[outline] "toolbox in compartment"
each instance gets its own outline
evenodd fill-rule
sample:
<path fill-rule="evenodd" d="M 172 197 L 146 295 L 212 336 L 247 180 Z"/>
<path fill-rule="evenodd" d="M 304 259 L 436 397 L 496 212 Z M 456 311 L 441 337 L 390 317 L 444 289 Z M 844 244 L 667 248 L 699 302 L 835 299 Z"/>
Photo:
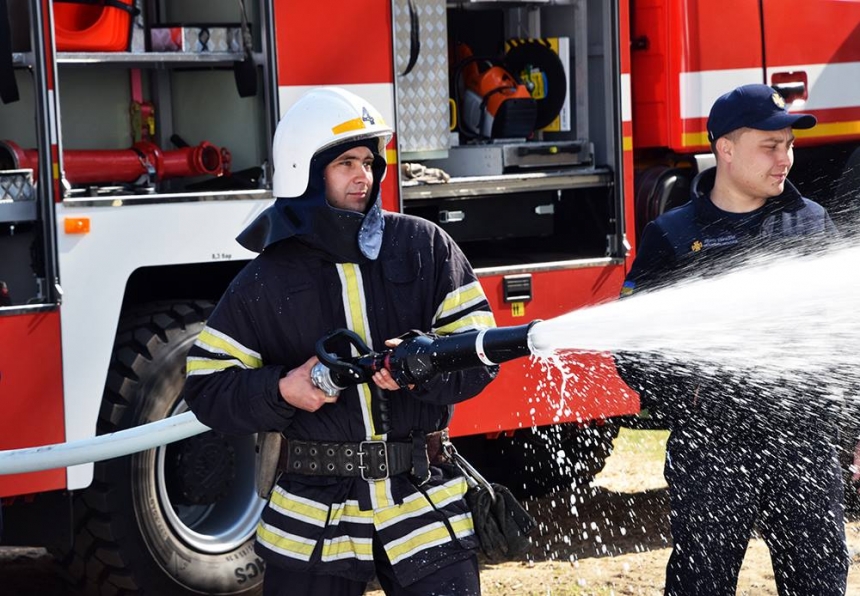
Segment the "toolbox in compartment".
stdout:
<path fill-rule="evenodd" d="M 428 219 L 438 224 L 444 229 L 458 242 L 512 238 L 551 236 L 554 230 L 555 192 L 547 192 L 537 193 L 531 192 L 481 197 L 455 198 L 440 200 L 418 200 L 409 202 L 405 205 L 404 212 Z"/>

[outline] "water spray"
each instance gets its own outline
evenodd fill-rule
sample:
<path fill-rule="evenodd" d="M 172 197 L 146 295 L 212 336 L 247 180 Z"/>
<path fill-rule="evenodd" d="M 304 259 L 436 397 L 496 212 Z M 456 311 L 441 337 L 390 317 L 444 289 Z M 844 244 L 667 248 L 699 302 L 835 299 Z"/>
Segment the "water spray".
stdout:
<path fill-rule="evenodd" d="M 337 395 L 348 386 L 369 382 L 374 373 L 386 368 L 401 388 L 421 383 L 439 374 L 483 366 L 491 366 L 532 354 L 528 332 L 539 320 L 518 326 L 492 328 L 437 337 L 413 333 L 404 338 L 396 347 L 375 353 L 356 333 L 346 329 L 338 329 L 318 340 L 315 350 L 320 361 L 313 368 L 311 374 L 314 385 L 329 395 Z M 331 353 L 332 343 L 339 340 L 345 340 L 355 348 L 360 356 L 348 359 L 339 359 Z"/>

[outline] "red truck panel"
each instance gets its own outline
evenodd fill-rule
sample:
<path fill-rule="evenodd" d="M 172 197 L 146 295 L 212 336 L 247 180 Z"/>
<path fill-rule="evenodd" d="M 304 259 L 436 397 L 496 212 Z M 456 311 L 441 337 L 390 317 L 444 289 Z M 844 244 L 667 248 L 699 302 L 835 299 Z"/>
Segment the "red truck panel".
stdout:
<path fill-rule="evenodd" d="M 681 73 L 730 69 L 762 68 L 761 21 L 757 0 L 651 0 L 636 2 L 631 35 L 633 46 L 631 51 L 632 69 L 634 144 L 635 148 L 656 147 L 684 148 L 682 135 L 705 129 L 701 120 L 686 121 L 682 119 L 681 98 Z"/>
<path fill-rule="evenodd" d="M 65 441 L 60 338 L 60 319 L 58 311 L 0 316 L 0 412 L 0 450 L 5 450 L 59 443 Z M 65 468 L 27 474 L 0 475 L 0 496 L 9 496 L 65 488 L 66 484 Z"/>
<path fill-rule="evenodd" d="M 814 113 L 822 124 L 808 131 L 798 132 L 799 146 L 860 139 L 860 97 L 853 82 L 860 79 L 860 3 L 831 0 L 644 0 L 636 2 L 632 28 L 632 88 L 635 148 L 665 147 L 681 153 L 708 151 L 705 129 L 708 109 L 717 96 L 738 85 L 757 82 L 771 84 L 791 80 L 791 73 L 808 82 L 809 104 L 793 108 Z"/>
<path fill-rule="evenodd" d="M 765 54 L 768 68 L 768 84 L 804 81 L 807 87 L 806 104 L 797 108 L 815 114 L 819 121 L 817 126 L 807 131 L 797 131 L 798 143 L 810 145 L 857 140 L 860 136 L 860 29 L 860 3 L 837 0 L 763 0 Z"/>
<path fill-rule="evenodd" d="M 302 86 L 339 85 L 393 83 L 394 60 L 391 35 L 392 27 L 390 2 L 386 0 L 366 0 L 358 3 L 348 2 L 338 3 L 334 11 L 332 3 L 321 2 L 317 3 L 279 2 L 274 5 L 274 19 L 278 67 L 277 78 L 279 86 Z M 398 180 L 396 160 L 389 157 L 389 172 L 382 184 L 383 207 L 390 210 L 399 210 L 397 191 Z M 397 147 L 395 137 L 388 148 Z"/>
<path fill-rule="evenodd" d="M 638 397 L 618 377 L 611 357 L 607 354 L 576 355 L 569 353 L 564 355 L 568 370 L 572 375 L 567 383 L 564 395 L 559 391 L 563 381 L 561 372 L 525 358 L 501 365 L 501 374 L 481 395 L 457 406 L 451 428 L 453 435 L 488 433 L 567 421 L 579 421 L 611 416 L 637 413 L 639 409 Z M 502 276 L 497 275 L 480 278 L 493 308 L 498 326 L 520 325 L 535 319 L 547 320 L 583 306 L 616 299 L 624 277 L 624 268 L 620 264 L 607 266 L 532 273 L 533 299 L 526 307 L 523 317 L 513 317 L 510 306 L 502 302 Z M 575 336 L 570 345 L 575 349 Z"/>
<path fill-rule="evenodd" d="M 306 85 L 340 85 L 393 82 L 393 69 L 391 5 L 390 0 L 364 0 L 360 2 L 341 2 L 336 5 L 326 2 L 277 2 L 274 7 L 275 34 L 278 51 L 278 85 L 283 86 Z"/>
<path fill-rule="evenodd" d="M 763 0 L 765 51 L 768 65 L 794 65 L 851 62 L 860 61 L 860 2 L 840 0 Z"/>

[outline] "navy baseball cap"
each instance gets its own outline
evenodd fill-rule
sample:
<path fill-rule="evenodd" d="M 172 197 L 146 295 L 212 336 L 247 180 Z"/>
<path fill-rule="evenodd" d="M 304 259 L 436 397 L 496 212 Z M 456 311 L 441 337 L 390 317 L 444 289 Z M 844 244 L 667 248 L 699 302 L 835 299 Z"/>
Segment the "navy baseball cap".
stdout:
<path fill-rule="evenodd" d="M 818 122 L 812 114 L 793 114 L 788 112 L 784 100 L 780 94 L 771 87 L 763 84 L 749 84 L 737 88 L 719 97 L 712 106 L 707 124 L 708 136 L 711 142 L 737 129 L 746 127 L 761 130 L 780 130 L 788 127 L 800 129 L 810 129 Z"/>

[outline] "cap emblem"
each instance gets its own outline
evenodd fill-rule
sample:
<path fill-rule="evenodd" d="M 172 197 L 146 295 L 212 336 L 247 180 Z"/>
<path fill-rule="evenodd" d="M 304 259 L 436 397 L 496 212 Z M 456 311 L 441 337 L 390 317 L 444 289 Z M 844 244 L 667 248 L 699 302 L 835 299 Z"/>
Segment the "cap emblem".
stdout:
<path fill-rule="evenodd" d="M 784 110 L 787 107 L 783 98 L 778 92 L 774 92 L 771 97 L 774 104 L 779 108 Z"/>

